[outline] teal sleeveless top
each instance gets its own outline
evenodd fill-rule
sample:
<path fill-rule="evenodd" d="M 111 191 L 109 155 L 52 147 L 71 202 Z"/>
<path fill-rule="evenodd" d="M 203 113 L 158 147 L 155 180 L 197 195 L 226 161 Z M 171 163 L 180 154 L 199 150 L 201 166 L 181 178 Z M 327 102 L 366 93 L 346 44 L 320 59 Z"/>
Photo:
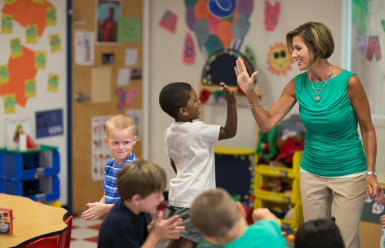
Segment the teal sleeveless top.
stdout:
<path fill-rule="evenodd" d="M 349 79 L 354 74 L 345 70 L 336 76 L 329 79 L 327 84 L 319 95 L 321 101 L 315 102 L 316 95 L 305 73 L 295 76 L 295 88 L 296 98 L 299 104 L 299 112 L 303 123 L 307 130 L 305 141 L 304 153 L 301 162 L 301 168 L 307 172 L 320 176 L 327 177 L 332 177 L 348 175 L 365 171 L 367 167 L 365 154 L 357 131 L 358 125 L 358 121 L 352 106 L 348 98 L 347 89 Z M 322 82 L 313 82 L 315 89 L 322 88 L 324 81 Z"/>

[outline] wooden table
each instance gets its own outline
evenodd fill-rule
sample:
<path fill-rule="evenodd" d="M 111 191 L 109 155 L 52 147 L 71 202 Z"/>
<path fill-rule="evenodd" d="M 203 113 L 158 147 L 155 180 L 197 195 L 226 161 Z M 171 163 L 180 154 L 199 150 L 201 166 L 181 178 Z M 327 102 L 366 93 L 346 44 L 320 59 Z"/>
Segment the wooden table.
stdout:
<path fill-rule="evenodd" d="M 62 219 L 67 212 L 65 209 L 46 205 L 33 201 L 28 198 L 19 196 L 0 194 L 0 207 L 12 209 L 14 218 L 13 225 L 13 235 L 9 236 L 5 235 L 0 235 L 0 248 L 11 247 L 22 247 L 31 242 L 43 237 L 45 237 L 57 235 L 67 230 L 67 226 Z"/>

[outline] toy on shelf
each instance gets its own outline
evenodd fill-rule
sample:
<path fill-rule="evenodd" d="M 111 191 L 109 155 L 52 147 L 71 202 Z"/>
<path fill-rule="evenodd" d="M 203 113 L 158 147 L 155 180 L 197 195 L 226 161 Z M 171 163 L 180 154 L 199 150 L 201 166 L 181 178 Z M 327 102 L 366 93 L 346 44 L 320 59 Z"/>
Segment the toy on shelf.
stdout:
<path fill-rule="evenodd" d="M 40 145 L 35 143 L 30 135 L 21 134 L 19 137 L 19 149 L 20 151 L 35 150 L 40 149 Z"/>

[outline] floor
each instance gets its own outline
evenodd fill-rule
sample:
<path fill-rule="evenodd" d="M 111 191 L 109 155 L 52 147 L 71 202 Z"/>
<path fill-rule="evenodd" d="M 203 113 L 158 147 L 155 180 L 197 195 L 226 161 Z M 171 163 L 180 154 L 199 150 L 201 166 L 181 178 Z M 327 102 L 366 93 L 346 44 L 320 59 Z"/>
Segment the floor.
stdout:
<path fill-rule="evenodd" d="M 103 220 L 103 218 L 98 219 L 93 221 L 87 222 L 79 216 L 75 215 L 73 219 L 72 226 L 71 239 L 70 248 L 96 248 L 97 246 L 98 235 L 100 226 Z M 216 246 L 207 242 L 207 241 L 203 240 L 203 242 L 197 247 L 201 248 L 205 248 L 214 247 L 219 248 L 223 246 Z M 164 240 L 159 242 L 155 247 L 158 248 L 166 248 L 168 244 L 169 240 Z M 165 211 L 166 204 L 162 204 L 158 207 L 158 211 Z M 157 217 L 157 212 L 152 215 Z"/>

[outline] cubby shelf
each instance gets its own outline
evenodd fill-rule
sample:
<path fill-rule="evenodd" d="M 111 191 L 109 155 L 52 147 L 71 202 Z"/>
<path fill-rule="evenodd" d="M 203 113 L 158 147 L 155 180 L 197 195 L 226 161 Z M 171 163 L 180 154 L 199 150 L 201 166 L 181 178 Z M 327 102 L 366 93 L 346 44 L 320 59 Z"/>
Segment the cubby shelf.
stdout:
<path fill-rule="evenodd" d="M 45 202 L 57 200 L 60 195 L 60 182 L 57 176 L 60 171 L 60 155 L 57 147 L 41 145 L 39 149 L 24 151 L 10 151 L 5 148 L 0 148 L 0 192 L 10 194 L 28 197 L 31 199 Z"/>
<path fill-rule="evenodd" d="M 256 163 L 255 166 L 255 178 L 254 182 L 255 208 L 269 208 L 278 205 L 283 207 L 285 206 L 292 205 L 293 209 L 293 213 L 292 220 L 280 219 L 283 228 L 298 229 L 303 223 L 302 203 L 301 201 L 299 183 L 299 175 L 300 161 L 302 157 L 303 151 L 298 151 L 293 154 L 293 168 L 289 168 L 265 165 Z M 290 182 L 290 185 L 292 189 L 290 195 L 287 191 L 282 193 L 263 190 L 266 185 L 269 178 L 276 177 Z"/>

